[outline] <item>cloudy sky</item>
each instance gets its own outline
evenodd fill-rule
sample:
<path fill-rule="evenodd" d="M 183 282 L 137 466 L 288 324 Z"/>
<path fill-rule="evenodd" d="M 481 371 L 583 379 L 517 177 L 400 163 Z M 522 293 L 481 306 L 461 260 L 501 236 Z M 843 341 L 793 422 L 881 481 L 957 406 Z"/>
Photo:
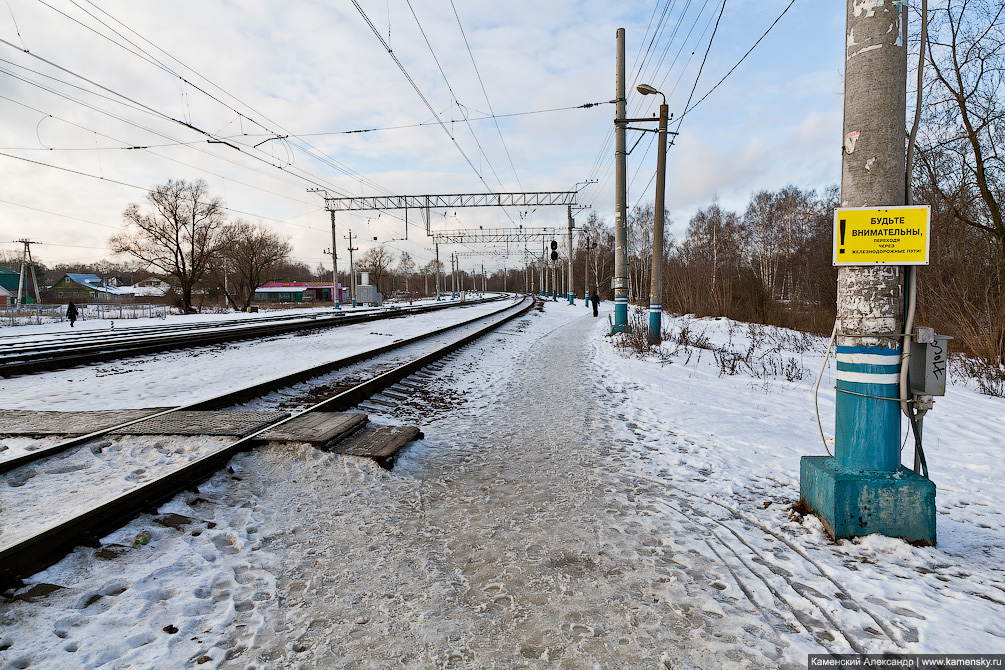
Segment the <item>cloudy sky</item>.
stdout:
<path fill-rule="evenodd" d="M 727 73 L 789 5 L 789 0 L 724 0 L 620 0 L 339 0 L 284 2 L 217 0 L 5 0 L 0 13 L 0 249 L 19 249 L 11 240 L 31 238 L 35 257 L 48 264 L 108 259 L 107 239 L 121 229 L 125 206 L 144 202 L 145 190 L 171 179 L 204 179 L 232 218 L 266 222 L 292 241 L 296 260 L 330 266 L 331 226 L 322 197 L 309 189 L 323 189 L 333 196 L 574 190 L 580 182 L 579 203 L 612 220 L 616 28 L 626 28 L 630 116 L 650 116 L 659 96 L 641 97 L 633 88 L 643 82 L 664 91 L 681 133 L 668 155 L 667 204 L 679 239 L 691 214 L 718 195 L 723 205 L 741 210 L 752 192 L 791 184 L 818 189 L 839 181 L 844 25 L 844 4 L 797 0 L 746 60 L 692 112 L 680 119 L 689 95 L 697 102 Z M 428 262 L 433 248 L 417 212 L 410 212 L 406 241 L 403 211 L 337 214 L 340 265 L 348 260 L 346 235 L 352 230 L 362 249 L 377 243 Z M 433 212 L 433 229 L 566 226 L 564 207 L 528 209 L 465 209 Z M 629 206 L 652 201 L 656 157 L 650 132 L 629 156 Z M 441 259 L 457 249 L 465 267 L 521 264 L 521 247 L 441 246 Z M 721 9 L 721 18 L 699 79 L 694 84 Z"/>

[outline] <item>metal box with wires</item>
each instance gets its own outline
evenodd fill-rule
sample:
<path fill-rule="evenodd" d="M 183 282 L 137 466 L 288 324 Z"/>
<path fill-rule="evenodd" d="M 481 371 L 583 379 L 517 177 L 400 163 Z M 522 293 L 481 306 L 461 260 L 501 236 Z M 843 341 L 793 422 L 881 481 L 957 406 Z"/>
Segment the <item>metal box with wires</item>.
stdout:
<path fill-rule="evenodd" d="M 948 371 L 948 341 L 950 336 L 936 334 L 933 328 L 917 327 L 911 345 L 909 368 L 911 395 L 944 396 Z"/>

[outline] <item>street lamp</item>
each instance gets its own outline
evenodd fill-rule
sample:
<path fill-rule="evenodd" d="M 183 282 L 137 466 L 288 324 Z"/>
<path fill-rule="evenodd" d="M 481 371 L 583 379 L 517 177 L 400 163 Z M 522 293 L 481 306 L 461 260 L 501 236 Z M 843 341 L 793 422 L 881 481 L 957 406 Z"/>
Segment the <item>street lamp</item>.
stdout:
<path fill-rule="evenodd" d="M 659 343 L 661 339 L 662 283 L 664 232 L 665 185 L 668 108 L 664 94 L 650 85 L 640 83 L 637 87 L 638 92 L 643 95 L 660 94 L 663 100 L 659 110 L 657 172 L 655 200 L 652 270 L 651 275 L 651 288 L 649 312 L 649 329 L 648 338 L 651 343 Z"/>

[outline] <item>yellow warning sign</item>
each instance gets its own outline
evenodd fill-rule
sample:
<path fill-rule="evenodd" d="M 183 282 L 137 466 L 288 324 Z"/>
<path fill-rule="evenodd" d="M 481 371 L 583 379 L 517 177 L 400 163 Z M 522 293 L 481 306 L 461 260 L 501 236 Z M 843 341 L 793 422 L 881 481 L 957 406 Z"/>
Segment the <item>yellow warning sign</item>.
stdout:
<path fill-rule="evenodd" d="M 851 265 L 927 265 L 929 261 L 930 223 L 930 206 L 903 206 L 883 208 L 843 208 L 835 210 L 833 260 L 834 266 Z"/>

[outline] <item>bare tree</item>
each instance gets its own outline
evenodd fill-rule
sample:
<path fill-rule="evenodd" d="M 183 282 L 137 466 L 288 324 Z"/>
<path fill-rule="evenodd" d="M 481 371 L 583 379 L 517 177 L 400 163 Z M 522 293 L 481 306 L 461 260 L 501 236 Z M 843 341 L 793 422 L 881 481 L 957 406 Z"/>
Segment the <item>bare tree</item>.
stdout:
<path fill-rule="evenodd" d="M 382 245 L 368 249 L 363 255 L 360 260 L 360 266 L 365 269 L 370 273 L 372 282 L 380 291 L 385 292 L 383 284 L 386 283 L 387 274 L 393 260 L 393 255 Z"/>
<path fill-rule="evenodd" d="M 176 279 L 180 288 L 180 306 L 184 312 L 192 311 L 192 290 L 205 276 L 219 244 L 221 230 L 225 222 L 221 201 L 209 196 L 206 181 L 169 180 L 166 185 L 157 186 L 145 197 L 151 211 L 144 212 L 138 204 L 130 204 L 123 214 L 128 230 L 112 237 L 109 244 L 113 252 L 128 254 Z"/>
<path fill-rule="evenodd" d="M 400 254 L 397 270 L 403 277 L 406 292 L 410 292 L 409 279 L 416 269 L 416 264 L 409 253 L 404 251 Z"/>
<path fill-rule="evenodd" d="M 648 301 L 649 294 L 653 244 L 652 237 L 654 218 L 654 208 L 651 203 L 641 207 L 637 206 L 628 214 L 627 229 L 628 253 L 627 260 L 629 279 L 629 299 L 634 302 Z"/>
<path fill-rule="evenodd" d="M 438 261 L 434 258 L 422 267 L 422 271 L 424 278 L 424 295 L 430 295 L 430 285 L 434 293 L 436 290 L 438 273 L 442 275 L 445 265 L 442 261 Z"/>
<path fill-rule="evenodd" d="M 246 310 L 253 300 L 255 290 L 260 286 L 284 263 L 288 261 L 292 248 L 289 242 L 261 223 L 253 224 L 240 220 L 226 227 L 221 234 L 220 253 L 213 266 L 213 271 L 219 282 L 225 286 L 228 299 L 240 310 Z"/>
<path fill-rule="evenodd" d="M 580 246 L 577 251 L 577 268 L 587 260 L 587 245 L 589 243 L 587 277 L 591 293 L 595 288 L 601 296 L 609 294 L 607 288 L 613 275 L 614 261 L 614 235 L 612 229 L 595 212 L 591 212 L 582 228 L 582 233 L 579 239 Z M 584 258 L 580 261 L 578 254 L 582 254 Z"/>
<path fill-rule="evenodd" d="M 991 302 L 995 306 L 982 327 L 998 364 L 1005 364 L 1005 213 L 1002 208 L 1005 197 L 1005 60 L 1005 5 L 995 0 L 952 0 L 930 11 L 927 91 L 923 124 L 919 133 L 918 148 L 921 167 L 935 202 L 950 213 L 953 221 L 980 232 L 993 248 L 997 276 Z"/>
<path fill-rule="evenodd" d="M 777 286 L 782 256 L 779 252 L 782 245 L 781 234 L 777 222 L 781 217 L 778 211 L 778 202 L 773 192 L 763 190 L 753 195 L 744 215 L 744 224 L 747 230 L 751 261 L 754 270 L 767 290 L 771 291 L 772 295 L 777 295 Z"/>
<path fill-rule="evenodd" d="M 735 279 L 739 274 L 743 256 L 743 231 L 738 214 L 721 209 L 717 197 L 709 207 L 696 213 L 690 221 L 685 241 L 677 247 L 678 258 L 682 259 L 691 267 L 688 278 L 690 285 L 686 290 L 690 294 L 691 308 L 684 311 L 706 314 L 727 315 L 733 301 L 732 291 Z"/>

